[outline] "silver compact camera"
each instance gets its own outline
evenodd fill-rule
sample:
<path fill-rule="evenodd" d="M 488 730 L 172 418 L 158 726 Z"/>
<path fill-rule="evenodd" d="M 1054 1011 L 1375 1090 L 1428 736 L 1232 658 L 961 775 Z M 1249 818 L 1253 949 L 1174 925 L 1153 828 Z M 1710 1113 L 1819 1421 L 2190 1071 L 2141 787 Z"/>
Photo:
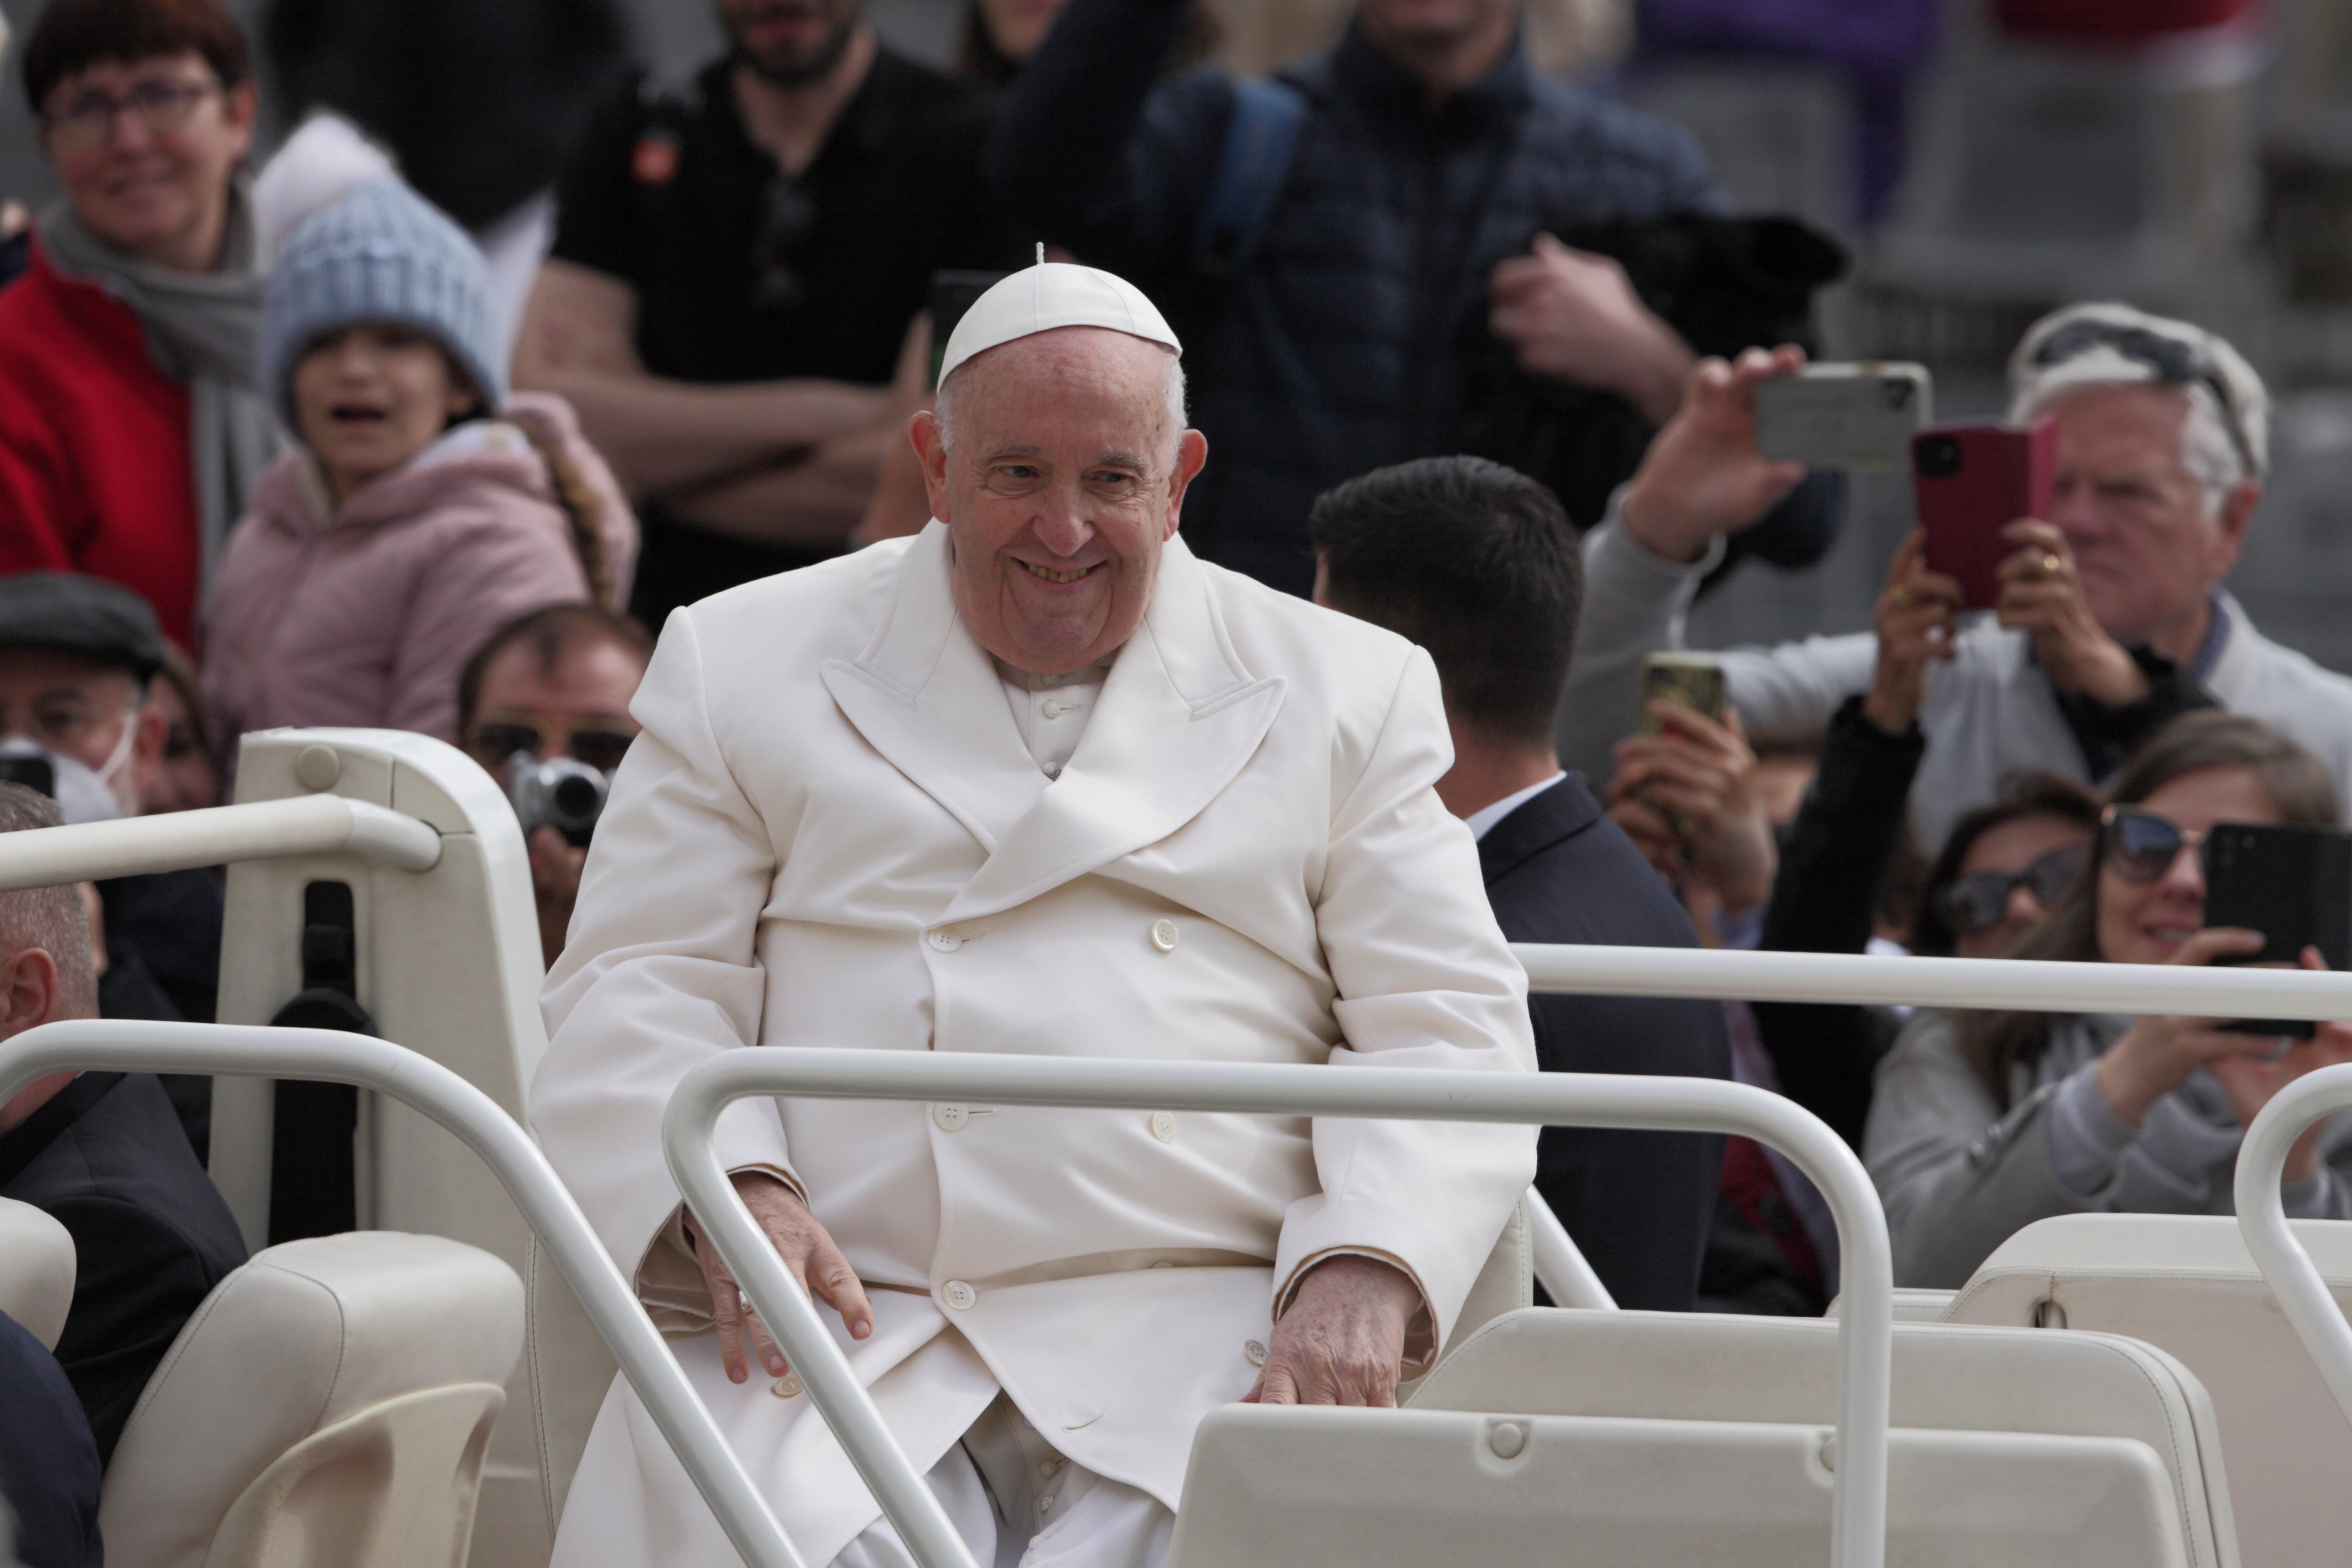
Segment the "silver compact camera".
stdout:
<path fill-rule="evenodd" d="M 566 756 L 542 762 L 525 751 L 511 755 L 503 772 L 506 792 L 521 824 L 526 839 L 541 825 L 554 827 L 574 847 L 586 847 L 607 800 L 610 780 L 603 772 Z"/>

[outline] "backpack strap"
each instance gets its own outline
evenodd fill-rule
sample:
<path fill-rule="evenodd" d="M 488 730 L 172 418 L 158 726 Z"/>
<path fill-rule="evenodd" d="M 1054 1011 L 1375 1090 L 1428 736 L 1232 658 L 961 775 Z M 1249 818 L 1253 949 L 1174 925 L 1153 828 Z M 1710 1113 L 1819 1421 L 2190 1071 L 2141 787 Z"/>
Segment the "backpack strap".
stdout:
<path fill-rule="evenodd" d="M 1225 131 L 1215 174 L 1194 235 L 1194 263 L 1210 276 L 1229 280 L 1242 274 L 1254 258 L 1276 199 L 1286 179 L 1307 108 L 1306 96 L 1295 86 L 1275 79 L 1251 78 L 1236 81 L 1234 110 Z"/>

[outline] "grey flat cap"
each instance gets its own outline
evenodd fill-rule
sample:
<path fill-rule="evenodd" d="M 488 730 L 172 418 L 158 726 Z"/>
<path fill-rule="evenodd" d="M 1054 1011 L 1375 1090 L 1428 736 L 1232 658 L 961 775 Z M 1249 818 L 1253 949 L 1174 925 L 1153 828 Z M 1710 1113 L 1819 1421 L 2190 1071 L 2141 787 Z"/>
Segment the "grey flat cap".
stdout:
<path fill-rule="evenodd" d="M 37 647 L 53 648 L 125 667 L 143 681 L 152 677 L 163 663 L 163 640 L 154 611 L 141 595 L 116 584 L 84 574 L 40 572 L 0 577 L 0 647 Z"/>

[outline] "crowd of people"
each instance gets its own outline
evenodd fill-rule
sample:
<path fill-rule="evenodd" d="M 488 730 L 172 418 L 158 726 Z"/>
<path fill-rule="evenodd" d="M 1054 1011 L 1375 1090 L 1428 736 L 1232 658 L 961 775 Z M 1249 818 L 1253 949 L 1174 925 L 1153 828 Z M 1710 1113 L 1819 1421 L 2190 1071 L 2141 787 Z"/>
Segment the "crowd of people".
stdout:
<path fill-rule="evenodd" d="M 1148 300 L 1118 330 L 1168 351 L 1168 471 L 1139 457 L 1098 484 L 1165 486 L 1192 556 L 1426 649 L 1452 747 L 1434 796 L 1470 832 L 1493 922 L 1509 941 L 2200 964 L 2246 955 L 2259 934 L 2205 927 L 2201 844 L 2218 823 L 2339 825 L 2352 799 L 2352 681 L 2266 638 L 2224 587 L 2268 469 L 2268 401 L 2261 377 L 2218 335 L 2114 303 L 2067 306 L 2033 325 L 2011 361 L 2011 421 L 2055 427 L 2051 515 L 2011 522 L 1995 611 L 1971 617 L 1916 534 L 1894 555 L 1871 633 L 1719 654 L 1724 711 L 1637 700 L 1643 659 L 1680 649 L 1685 611 L 1735 554 L 1803 564 L 1837 531 L 1842 486 L 1759 450 L 1757 388 L 1806 363 L 1776 334 L 1724 345 L 1645 293 L 1626 262 L 1557 237 L 1675 229 L 1729 245 L 1737 226 L 1687 136 L 1533 68 L 1517 0 L 1361 0 L 1334 47 L 1263 81 L 1199 67 L 1202 19 L 1184 0 L 975 1 L 959 76 L 896 55 L 847 1 L 717 0 L 729 52 L 687 82 L 628 81 L 586 114 L 556 181 L 551 240 L 510 343 L 481 246 L 349 128 L 294 139 L 256 196 L 257 89 L 245 39 L 218 0 L 52 0 L 22 46 L 21 74 L 57 183 L 0 311 L 0 832 L 211 805 L 233 795 L 240 734 L 285 725 L 390 727 L 450 741 L 495 773 L 552 759 L 725 773 L 714 732 L 673 722 L 691 660 L 649 630 L 719 594 L 855 553 L 919 562 L 949 525 L 950 446 L 982 415 L 940 315 L 942 274 L 978 288 L 1053 254 L 1118 272 Z M 2239 1134 L 2286 1082 L 2352 1054 L 2352 1028 L 2273 1042 L 2207 1021 L 1543 995 L 1527 1016 L 1542 1069 L 1732 1077 L 1789 1094 L 1856 1146 L 1885 1195 L 1901 1285 L 1956 1286 L 2019 1226 L 2065 1211 L 2227 1212 Z M 172 1337 L 245 1249 L 208 1176 L 209 1080 L 96 1073 L 39 1081 L 0 1108 L 0 1194 L 47 1208 L 75 1236 L 82 1272 L 56 1356 L 81 1431 L 31 1464 L 0 1430 L 0 1475 L 34 1568 L 88 1560 L 91 1515 L 55 1500 L 89 1489 Z M 1820 1197 L 1778 1153 L 1739 1138 L 1547 1130 L 1534 1182 L 1621 1305 L 1819 1313 L 1837 1289 L 1836 1238 Z M 193 870 L 0 898 L 0 1037 L 61 1017 L 214 1017 L 224 880 Z M 1027 758 L 1058 780 L 1120 647 L 1041 675 L 1013 626 L 987 647 Z M 592 849 L 542 826 L 528 842 L 556 1021 L 593 977 L 565 953 Z M 2322 1124 L 2288 1158 L 2288 1212 L 2352 1219 L 2352 1142 Z M 1039 388 L 1108 385 L 1134 367 L 1072 360 Z M 1042 479 L 1000 465 L 979 491 L 994 506 Z M 10 1406 L 55 1426 L 64 1396 Z"/>

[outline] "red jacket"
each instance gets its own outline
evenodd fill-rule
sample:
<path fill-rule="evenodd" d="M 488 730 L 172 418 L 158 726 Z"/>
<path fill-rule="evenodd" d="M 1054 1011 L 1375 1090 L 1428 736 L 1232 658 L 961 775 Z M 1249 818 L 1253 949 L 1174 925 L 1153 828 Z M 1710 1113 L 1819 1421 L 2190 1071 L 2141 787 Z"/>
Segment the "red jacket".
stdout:
<path fill-rule="evenodd" d="M 60 276 L 36 241 L 26 274 L 0 292 L 0 574 L 39 569 L 80 571 L 129 587 L 152 603 L 168 636 L 193 650 L 201 577 L 201 544 L 191 470 L 188 392 L 153 366 L 140 321 L 133 311 L 95 285 Z"/>

